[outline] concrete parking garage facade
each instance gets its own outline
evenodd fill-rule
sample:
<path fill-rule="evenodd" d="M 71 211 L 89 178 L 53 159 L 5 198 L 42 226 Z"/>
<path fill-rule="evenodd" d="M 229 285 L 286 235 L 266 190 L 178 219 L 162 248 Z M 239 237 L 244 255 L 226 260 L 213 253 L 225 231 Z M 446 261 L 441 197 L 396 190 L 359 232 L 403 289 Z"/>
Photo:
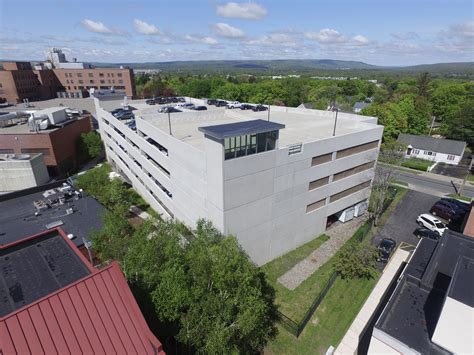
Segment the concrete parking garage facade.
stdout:
<path fill-rule="evenodd" d="M 99 126 L 109 162 L 127 178 L 152 207 L 164 216 L 177 219 L 191 226 L 200 218 L 211 220 L 223 233 L 235 235 L 244 249 L 257 264 L 261 265 L 309 241 L 326 230 L 327 217 L 366 200 L 369 196 L 383 127 L 377 124 L 377 118 L 339 113 L 335 136 L 333 134 L 335 113 L 315 110 L 301 110 L 284 107 L 271 107 L 270 121 L 267 112 L 257 112 L 212 108 L 207 111 L 174 113 L 170 116 L 158 113 L 156 106 L 150 108 L 139 102 L 130 104 L 136 107 L 136 132 L 108 112 L 112 107 L 110 102 L 106 102 L 107 110 L 102 107 L 104 103 L 96 99 L 96 108 Z M 260 135 L 275 143 L 259 144 L 254 153 L 252 143 Z M 239 147 L 245 146 L 245 153 Z M 235 154 L 229 153 L 234 148 Z"/>

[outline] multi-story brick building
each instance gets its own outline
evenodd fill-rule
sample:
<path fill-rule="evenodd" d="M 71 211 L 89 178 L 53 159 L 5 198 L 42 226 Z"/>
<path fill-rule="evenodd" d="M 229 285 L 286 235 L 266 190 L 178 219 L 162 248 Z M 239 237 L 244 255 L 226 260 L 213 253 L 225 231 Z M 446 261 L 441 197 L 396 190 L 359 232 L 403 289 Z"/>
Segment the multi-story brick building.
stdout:
<path fill-rule="evenodd" d="M 56 67 L 49 63 L 45 65 L 37 65 L 34 70 L 29 62 L 3 62 L 3 70 L 0 69 L 0 97 L 11 103 L 19 103 L 25 100 L 34 101 L 62 97 L 79 98 L 89 96 L 89 89 L 104 90 L 114 89 L 132 98 L 136 96 L 133 70 L 129 68 L 97 68 L 87 63 L 67 62 L 55 63 Z"/>
<path fill-rule="evenodd" d="M 35 131 L 27 124 L 19 120 L 12 120 L 13 124 L 9 124 L 4 126 L 0 126 L 0 154 L 30 154 L 41 153 L 50 176 L 55 176 L 64 174 L 77 166 L 77 141 L 82 133 L 86 133 L 91 131 L 91 115 L 84 115 L 80 117 L 63 123 L 57 127 L 52 127 L 48 129 Z"/>

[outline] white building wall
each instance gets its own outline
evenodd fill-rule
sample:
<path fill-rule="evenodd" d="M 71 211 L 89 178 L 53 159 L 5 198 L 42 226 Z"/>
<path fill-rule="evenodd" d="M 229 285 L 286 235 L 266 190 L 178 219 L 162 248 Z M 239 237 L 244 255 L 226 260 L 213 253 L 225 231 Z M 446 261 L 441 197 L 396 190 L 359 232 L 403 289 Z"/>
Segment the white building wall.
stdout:
<path fill-rule="evenodd" d="M 0 192 L 8 192 L 20 190 L 44 184 L 49 180 L 49 175 L 41 154 L 34 155 L 30 155 L 30 158 L 25 160 L 17 160 L 8 158 L 9 155 L 0 155 Z"/>
<path fill-rule="evenodd" d="M 415 158 L 432 161 L 434 162 L 445 163 L 453 165 L 458 165 L 462 157 L 458 155 L 450 155 L 443 153 L 427 151 L 420 149 L 414 148 L 411 152 L 411 154 L 404 157 L 409 158 Z M 433 153 L 429 156 L 428 153 Z M 448 160 L 448 157 L 453 158 Z"/>
<path fill-rule="evenodd" d="M 332 175 L 336 173 L 376 160 L 378 147 L 336 160 L 336 151 L 379 140 L 384 128 L 379 126 L 350 134 L 342 135 L 303 144 L 301 153 L 289 155 L 287 147 L 236 159 L 224 160 L 224 150 L 221 142 L 206 138 L 204 150 L 199 150 L 159 129 L 143 119 L 136 118 L 136 133 L 100 107 L 96 100 L 100 132 L 106 147 L 107 156 L 128 179 L 149 204 L 165 216 L 173 217 L 191 226 L 200 218 L 211 220 L 223 233 L 236 235 L 243 248 L 259 266 L 309 241 L 325 231 L 327 217 L 368 198 L 370 193 L 370 186 L 331 203 L 329 197 L 373 178 L 373 168 L 332 182 Z M 311 167 L 312 157 L 333 153 L 333 161 Z M 308 192 L 310 181 L 330 176 L 329 184 Z M 326 199 L 326 205 L 309 213 L 305 212 L 307 205 L 322 199 Z M 167 156 L 145 140 L 142 134 L 152 138 L 168 150 Z M 169 176 L 147 159 L 146 153 L 169 172 Z M 169 196 L 152 179 L 158 180 L 173 196 Z"/>

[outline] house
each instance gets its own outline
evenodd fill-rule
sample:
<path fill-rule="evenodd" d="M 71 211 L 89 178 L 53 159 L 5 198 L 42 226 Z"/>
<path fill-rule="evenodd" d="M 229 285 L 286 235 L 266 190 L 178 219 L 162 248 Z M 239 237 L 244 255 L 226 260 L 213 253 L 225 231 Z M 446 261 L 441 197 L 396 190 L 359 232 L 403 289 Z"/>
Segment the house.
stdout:
<path fill-rule="evenodd" d="M 407 147 L 405 158 L 415 158 L 454 165 L 458 165 L 463 156 L 466 145 L 466 142 L 439 138 L 435 138 L 428 136 L 421 136 L 401 133 L 398 138 L 398 142 L 405 144 Z"/>
<path fill-rule="evenodd" d="M 159 340 L 152 334 L 117 262 L 113 262 L 100 269 L 92 266 L 61 229 L 55 228 L 0 247 L 0 347 L 0 354 L 137 354 L 164 355 L 163 347 Z"/>
<path fill-rule="evenodd" d="M 109 162 L 163 218 L 174 218 L 192 227 L 200 217 L 208 219 L 223 233 L 235 235 L 242 247 L 254 262 L 261 265 L 306 243 L 326 230 L 327 223 L 343 211 L 367 200 L 369 196 L 383 128 L 377 124 L 377 118 L 340 112 L 336 123 L 334 112 L 277 106 L 271 106 L 269 111 L 233 110 L 213 106 L 205 111 L 189 110 L 168 115 L 137 100 L 128 102 L 135 107 L 135 131 L 111 114 L 113 101 L 102 96 L 95 99 L 100 132 Z M 202 99 L 186 98 L 186 102 L 205 105 Z M 121 101 L 117 100 L 116 107 L 121 107 Z"/>
<path fill-rule="evenodd" d="M 356 113 L 360 113 L 362 109 L 366 108 L 367 107 L 372 103 L 368 102 L 370 103 L 364 102 L 356 102 L 353 106 L 353 112 Z"/>
<path fill-rule="evenodd" d="M 406 266 L 374 327 L 367 354 L 474 354 L 474 325 L 473 321 L 474 289 L 472 281 L 474 277 L 474 239 L 465 235 L 447 230 L 439 241 L 426 238 L 422 238 L 418 244 L 414 253 Z"/>

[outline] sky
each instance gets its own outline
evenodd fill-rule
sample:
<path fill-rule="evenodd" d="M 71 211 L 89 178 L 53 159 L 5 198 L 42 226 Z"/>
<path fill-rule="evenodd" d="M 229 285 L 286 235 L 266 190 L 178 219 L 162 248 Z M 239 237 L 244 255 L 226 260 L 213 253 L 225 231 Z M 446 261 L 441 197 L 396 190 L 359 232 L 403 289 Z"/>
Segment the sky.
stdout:
<path fill-rule="evenodd" d="M 38 0 L 34 1 L 14 0 L 0 0 L 0 59 L 44 60 L 51 47 L 62 48 L 69 60 L 100 62 L 154 62 L 158 61 L 239 59 L 244 60 L 273 59 L 332 59 L 361 61 L 378 65 L 409 65 L 429 63 L 474 61 L 474 2 L 469 0 L 267 0 L 230 2 L 213 0 L 94 0 Z"/>

